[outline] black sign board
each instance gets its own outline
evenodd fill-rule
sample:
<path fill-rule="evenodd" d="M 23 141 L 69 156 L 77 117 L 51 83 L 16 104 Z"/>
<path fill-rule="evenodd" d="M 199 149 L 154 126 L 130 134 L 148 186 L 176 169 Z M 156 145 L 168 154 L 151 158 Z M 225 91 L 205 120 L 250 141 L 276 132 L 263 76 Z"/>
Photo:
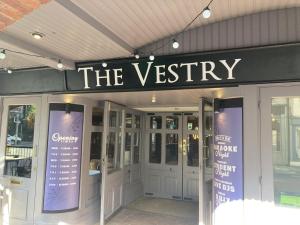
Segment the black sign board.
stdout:
<path fill-rule="evenodd" d="M 300 44 L 287 44 L 282 45 L 263 47 L 211 52 L 182 54 L 156 57 L 154 61 L 150 61 L 148 57 L 139 59 L 131 58 L 107 61 L 108 66 L 104 68 L 101 64 L 101 61 L 77 63 L 74 71 L 57 72 L 53 70 L 25 72 L 20 71 L 12 74 L 0 73 L 0 95 L 46 92 L 62 92 L 66 93 L 75 92 L 97 92 L 130 91 L 160 90 L 217 87 L 236 86 L 242 84 L 249 84 L 300 81 Z"/>

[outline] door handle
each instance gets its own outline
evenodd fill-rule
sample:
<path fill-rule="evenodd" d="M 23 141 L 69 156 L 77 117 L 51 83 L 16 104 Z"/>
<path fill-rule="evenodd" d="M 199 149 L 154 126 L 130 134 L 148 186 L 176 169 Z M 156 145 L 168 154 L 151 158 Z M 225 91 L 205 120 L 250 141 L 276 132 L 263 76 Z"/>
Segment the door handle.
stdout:
<path fill-rule="evenodd" d="M 182 145 L 183 151 L 183 152 L 184 157 L 187 153 L 187 143 L 186 139 L 183 139 L 183 147 Z"/>

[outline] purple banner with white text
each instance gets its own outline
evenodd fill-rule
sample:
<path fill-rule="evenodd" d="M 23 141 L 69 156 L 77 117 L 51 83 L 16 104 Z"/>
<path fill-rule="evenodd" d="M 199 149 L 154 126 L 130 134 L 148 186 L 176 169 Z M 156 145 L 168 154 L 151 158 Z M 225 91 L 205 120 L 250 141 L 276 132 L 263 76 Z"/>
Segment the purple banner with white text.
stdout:
<path fill-rule="evenodd" d="M 48 139 L 47 160 L 44 193 L 43 212 L 49 213 L 54 212 L 61 212 L 74 210 L 79 208 L 80 185 L 81 163 L 82 147 L 83 125 L 84 114 L 83 111 L 83 106 L 73 105 L 66 107 L 67 104 L 50 104 Z M 78 106 L 81 110 L 74 111 L 70 110 L 70 106 Z"/>
<path fill-rule="evenodd" d="M 214 122 L 214 158 L 213 191 L 214 195 L 213 196 L 214 208 L 216 209 L 223 204 L 236 201 L 243 200 L 244 196 L 243 185 L 244 187 L 243 176 L 243 112 L 242 99 L 232 99 L 228 100 L 224 99 L 219 101 L 217 109 L 215 103 Z"/>

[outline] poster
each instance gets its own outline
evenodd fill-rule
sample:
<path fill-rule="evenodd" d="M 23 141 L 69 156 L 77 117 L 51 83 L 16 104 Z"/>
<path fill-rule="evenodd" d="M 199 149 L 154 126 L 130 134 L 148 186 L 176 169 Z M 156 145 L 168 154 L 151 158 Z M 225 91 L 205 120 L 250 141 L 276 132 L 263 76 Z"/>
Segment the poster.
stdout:
<path fill-rule="evenodd" d="M 244 196 L 243 167 L 243 103 L 241 98 L 236 99 L 232 99 L 216 100 L 214 115 L 214 157 L 213 196 L 214 207 L 215 211 L 219 207 L 228 203 L 235 203 L 243 200 Z M 228 206 L 234 205 L 232 204 Z"/>
<path fill-rule="evenodd" d="M 81 162 L 82 148 L 83 124 L 84 115 L 83 110 L 83 106 L 71 104 L 50 104 L 49 124 L 48 135 L 48 142 L 46 168 L 44 191 L 43 212 L 47 213 L 56 212 L 63 212 L 78 209 L 79 205 L 80 187 Z"/>

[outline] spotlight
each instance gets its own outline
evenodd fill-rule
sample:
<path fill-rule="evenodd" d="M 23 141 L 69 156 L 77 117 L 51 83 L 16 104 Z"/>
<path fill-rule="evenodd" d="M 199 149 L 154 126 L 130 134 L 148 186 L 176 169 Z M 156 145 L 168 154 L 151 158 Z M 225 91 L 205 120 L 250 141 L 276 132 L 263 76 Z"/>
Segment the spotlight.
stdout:
<path fill-rule="evenodd" d="M 6 58 L 6 54 L 4 48 L 0 53 L 0 60 L 2 60 Z"/>
<path fill-rule="evenodd" d="M 172 46 L 175 50 L 176 49 L 179 47 L 179 42 L 177 42 L 174 38 L 173 40 Z"/>
<path fill-rule="evenodd" d="M 211 16 L 211 11 L 208 6 L 203 10 L 202 14 L 203 18 L 207 19 L 208 18 Z"/>
<path fill-rule="evenodd" d="M 156 103 L 156 97 L 154 96 L 152 96 L 151 102 L 154 103 Z"/>
<path fill-rule="evenodd" d="M 136 59 L 139 59 L 140 57 L 140 55 L 136 52 L 135 51 L 134 55 Z"/>
<path fill-rule="evenodd" d="M 149 58 L 152 62 L 155 58 L 155 56 L 151 53 L 149 57 Z"/>
<path fill-rule="evenodd" d="M 34 39 L 38 40 L 42 39 L 45 35 L 41 33 L 37 32 L 34 32 L 31 34 Z"/>
<path fill-rule="evenodd" d="M 102 67 L 105 67 L 103 68 L 107 67 L 107 63 L 106 62 L 102 62 Z"/>
<path fill-rule="evenodd" d="M 8 74 L 12 74 L 12 70 L 11 69 L 7 69 Z"/>
<path fill-rule="evenodd" d="M 62 60 L 58 60 L 57 68 L 58 67 L 60 69 L 64 68 L 63 67 L 63 63 L 60 61 Z"/>

